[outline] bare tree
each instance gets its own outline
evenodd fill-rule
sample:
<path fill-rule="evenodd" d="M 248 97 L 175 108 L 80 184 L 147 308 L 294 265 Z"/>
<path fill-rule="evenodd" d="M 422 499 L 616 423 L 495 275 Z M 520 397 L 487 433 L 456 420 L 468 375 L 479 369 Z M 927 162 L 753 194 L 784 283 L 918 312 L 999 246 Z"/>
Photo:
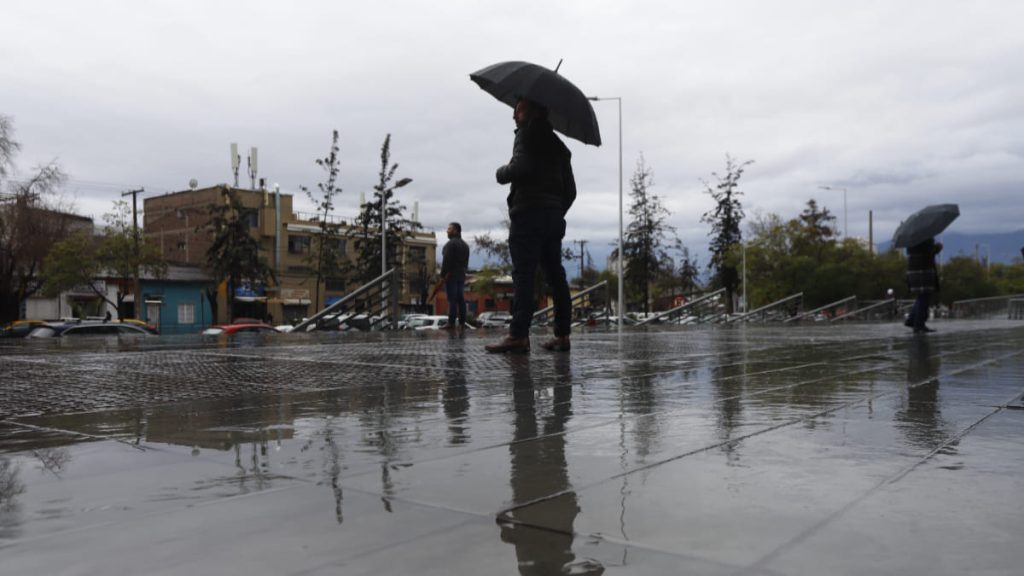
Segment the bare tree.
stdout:
<path fill-rule="evenodd" d="M 15 171 L 14 156 L 21 146 L 13 139 L 13 122 L 6 116 L 0 116 L 0 322 L 13 320 L 19 317 L 23 301 L 42 288 L 41 265 L 54 242 L 67 236 L 71 229 L 85 227 L 89 220 L 71 215 L 57 210 L 56 192 L 67 177 L 55 162 L 39 167 L 25 179 L 16 180 L 9 178 Z"/>
<path fill-rule="evenodd" d="M 319 196 L 317 197 L 305 186 L 300 187 L 311 201 L 316 205 L 320 231 L 318 236 L 314 239 L 314 247 L 306 260 L 314 267 L 316 275 L 315 306 L 320 307 L 320 287 L 326 278 L 332 278 L 340 274 L 343 256 L 343 240 L 340 226 L 333 221 L 334 199 L 343 191 L 336 183 L 340 169 L 338 165 L 338 148 L 339 133 L 334 129 L 330 152 L 327 157 L 316 160 L 316 164 L 325 170 L 327 174 L 326 180 L 318 184 Z"/>

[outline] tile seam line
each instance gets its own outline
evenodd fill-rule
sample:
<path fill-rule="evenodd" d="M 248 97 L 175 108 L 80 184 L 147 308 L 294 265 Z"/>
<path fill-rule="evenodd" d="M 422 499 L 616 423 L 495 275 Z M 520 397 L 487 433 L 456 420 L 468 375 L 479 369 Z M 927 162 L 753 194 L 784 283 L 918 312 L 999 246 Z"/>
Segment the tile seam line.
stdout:
<path fill-rule="evenodd" d="M 1008 404 L 1024 393 L 1024 388 L 1018 390 L 1004 403 L 947 439 L 939 446 L 909 465 L 877 483 L 861 495 L 803 531 L 789 541 L 781 545 L 736 574 L 757 573 L 768 563 L 803 543 L 815 533 L 821 529 L 837 520 L 858 505 L 886 487 L 900 481 L 923 464 L 931 460 L 934 456 L 954 443 L 962 439 L 968 434 L 990 418 L 1003 411 Z M 1022 354 L 1024 351 L 1017 351 L 981 364 L 986 365 Z M 928 383 L 923 381 L 920 385 Z"/>

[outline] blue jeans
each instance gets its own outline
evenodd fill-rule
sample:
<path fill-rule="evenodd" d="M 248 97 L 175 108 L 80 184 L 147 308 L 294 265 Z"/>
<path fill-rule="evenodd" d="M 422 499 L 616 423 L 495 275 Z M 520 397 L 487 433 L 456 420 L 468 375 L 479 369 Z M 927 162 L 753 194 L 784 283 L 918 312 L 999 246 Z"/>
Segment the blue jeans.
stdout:
<path fill-rule="evenodd" d="M 929 315 L 930 300 L 931 292 L 921 292 L 918 295 L 911 309 L 908 320 L 909 325 L 916 329 L 920 329 L 924 327 Z"/>
<path fill-rule="evenodd" d="M 551 290 L 554 301 L 555 321 L 554 332 L 555 336 L 568 336 L 571 331 L 571 296 L 562 264 L 561 241 L 565 233 L 566 225 L 562 211 L 557 209 L 542 209 L 517 214 L 512 217 L 509 236 L 509 246 L 513 267 L 512 271 L 514 295 L 510 336 L 517 338 L 527 337 L 535 308 L 534 278 L 539 265 Z"/>
<path fill-rule="evenodd" d="M 448 302 L 448 322 L 450 326 L 455 326 L 457 319 L 459 325 L 466 325 L 467 308 L 464 295 L 465 276 L 459 278 L 451 278 L 445 282 L 445 289 Z"/>

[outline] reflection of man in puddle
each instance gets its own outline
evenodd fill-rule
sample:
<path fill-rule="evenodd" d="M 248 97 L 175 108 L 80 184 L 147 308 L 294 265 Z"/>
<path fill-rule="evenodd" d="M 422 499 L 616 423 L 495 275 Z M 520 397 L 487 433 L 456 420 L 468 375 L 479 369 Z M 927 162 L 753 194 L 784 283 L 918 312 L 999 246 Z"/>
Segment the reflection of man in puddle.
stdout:
<path fill-rule="evenodd" d="M 445 364 L 446 372 L 446 381 L 443 391 L 443 409 L 448 425 L 450 445 L 461 445 L 467 443 L 469 436 L 467 430 L 466 417 L 469 407 L 469 401 L 463 355 L 459 353 L 450 353 L 447 357 Z"/>
<path fill-rule="evenodd" d="M 907 378 L 908 389 L 905 405 L 895 413 L 895 419 L 902 424 L 898 427 L 905 432 L 907 441 L 911 446 L 930 452 L 942 444 L 950 436 L 941 417 L 938 393 L 939 389 L 938 373 L 940 368 L 940 360 L 936 343 L 920 336 L 914 338 L 910 345 Z"/>
<path fill-rule="evenodd" d="M 515 416 L 513 441 L 510 445 L 513 505 L 519 505 L 570 490 L 565 451 L 564 427 L 571 416 L 572 383 L 566 355 L 553 356 L 556 366 L 555 384 L 551 390 L 553 403 L 549 415 L 542 418 L 540 427 L 537 416 L 537 395 L 527 358 L 513 356 L 508 359 L 513 363 Z M 567 493 L 502 514 L 518 522 L 502 524 L 501 539 L 515 546 L 520 575 L 560 574 L 575 558 L 572 549 L 574 520 L 579 510 L 575 493 Z"/>

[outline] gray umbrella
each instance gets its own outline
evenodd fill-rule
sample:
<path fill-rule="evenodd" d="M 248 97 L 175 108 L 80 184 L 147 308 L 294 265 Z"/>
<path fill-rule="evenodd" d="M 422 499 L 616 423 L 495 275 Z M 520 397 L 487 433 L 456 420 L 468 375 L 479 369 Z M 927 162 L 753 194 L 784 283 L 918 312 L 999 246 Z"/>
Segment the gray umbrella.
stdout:
<path fill-rule="evenodd" d="M 943 232 L 960 214 L 957 204 L 941 204 L 926 207 L 913 214 L 900 224 L 893 237 L 893 246 L 899 248 L 913 247 Z"/>
<path fill-rule="evenodd" d="M 514 107 L 518 98 L 527 98 L 548 108 L 548 118 L 553 128 L 565 135 L 585 143 L 600 146 L 601 140 L 596 116 L 589 100 L 581 90 L 558 73 L 538 65 L 519 61 L 511 61 L 494 64 L 470 74 L 470 78 L 484 90 L 502 102 Z"/>

